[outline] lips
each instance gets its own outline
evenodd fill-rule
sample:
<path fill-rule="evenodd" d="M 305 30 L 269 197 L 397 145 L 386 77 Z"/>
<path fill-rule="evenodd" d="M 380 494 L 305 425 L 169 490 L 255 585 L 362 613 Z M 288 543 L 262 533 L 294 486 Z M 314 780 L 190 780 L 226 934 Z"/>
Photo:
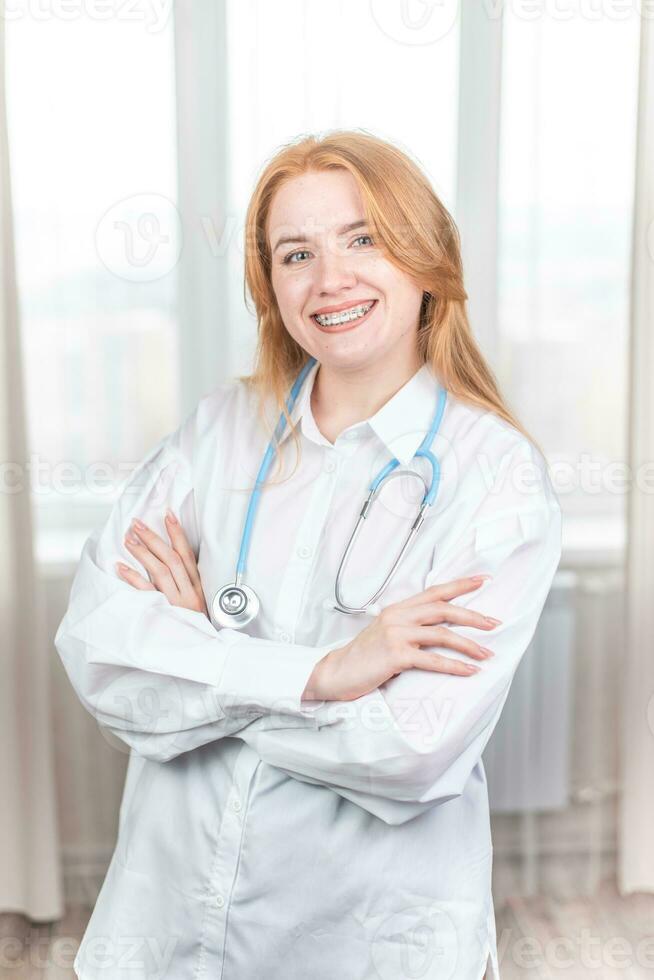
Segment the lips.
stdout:
<path fill-rule="evenodd" d="M 368 297 L 358 300 L 353 300 L 314 311 L 314 315 L 330 315 L 336 313 L 340 313 L 365 305 L 375 302 L 373 298 Z"/>
<path fill-rule="evenodd" d="M 311 318 L 317 328 L 322 332 L 332 334 L 351 330 L 363 324 L 372 314 L 376 308 L 378 301 L 375 299 L 367 313 L 363 316 L 336 326 L 323 326 L 317 321 L 315 313 L 311 315 Z M 358 305 L 363 304 L 351 304 L 348 306 L 344 306 L 341 311 L 337 310 L 333 312 L 341 312 L 345 310 L 354 308 Z"/>

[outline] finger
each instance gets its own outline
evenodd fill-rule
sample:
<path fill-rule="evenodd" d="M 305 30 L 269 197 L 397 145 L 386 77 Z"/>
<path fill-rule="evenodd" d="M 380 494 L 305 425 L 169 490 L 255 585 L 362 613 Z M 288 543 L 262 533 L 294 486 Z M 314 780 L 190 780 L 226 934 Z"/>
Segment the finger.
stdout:
<path fill-rule="evenodd" d="M 407 625 L 427 625 L 446 624 L 463 625 L 486 630 L 492 630 L 501 625 L 501 621 L 472 610 L 450 603 L 430 603 L 430 604 L 410 606 L 402 613 Z"/>
<path fill-rule="evenodd" d="M 435 585 L 397 604 L 409 606 L 420 604 L 430 601 L 448 601 L 454 598 L 477 590 L 491 576 L 471 576 Z"/>
<path fill-rule="evenodd" d="M 195 555 L 189 543 L 183 528 L 181 524 L 172 512 L 168 511 L 165 516 L 165 521 L 167 529 L 173 549 L 178 553 L 183 563 L 190 581 L 196 590 L 200 587 L 201 583 Z"/>
<path fill-rule="evenodd" d="M 409 642 L 416 642 L 423 646 L 438 646 L 458 651 L 478 659 L 487 659 L 495 655 L 491 650 L 478 644 L 472 640 L 444 627 L 431 627 L 423 626 L 411 631 L 407 635 Z"/>
<path fill-rule="evenodd" d="M 167 597 L 172 604 L 179 599 L 179 590 L 169 567 L 159 560 L 144 543 L 143 544 L 132 531 L 125 536 L 124 543 L 126 548 L 141 564 L 145 569 L 155 587 Z"/>
<path fill-rule="evenodd" d="M 132 530 L 159 562 L 167 569 L 180 593 L 185 594 L 191 589 L 191 582 L 183 562 L 181 558 L 174 549 L 157 534 L 140 521 L 135 520 Z M 158 574 L 162 574 L 160 568 Z"/>
<path fill-rule="evenodd" d="M 417 651 L 415 655 L 413 666 L 423 669 L 441 673 L 446 673 L 464 676 L 469 676 L 480 671 L 481 668 L 476 665 L 470 664 L 435 653 L 433 654 L 422 651 Z"/>
<path fill-rule="evenodd" d="M 156 587 L 151 582 L 147 580 L 136 571 L 123 563 L 117 561 L 116 566 L 117 573 L 121 579 L 125 580 L 129 584 L 138 589 L 146 591 L 151 590 L 156 591 Z"/>

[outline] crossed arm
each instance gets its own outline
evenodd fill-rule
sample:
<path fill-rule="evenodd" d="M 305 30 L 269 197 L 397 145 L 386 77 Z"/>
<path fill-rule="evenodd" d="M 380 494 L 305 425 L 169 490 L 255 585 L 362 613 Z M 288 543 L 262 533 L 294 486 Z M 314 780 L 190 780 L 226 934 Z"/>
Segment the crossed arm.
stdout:
<path fill-rule="evenodd" d="M 69 606 L 54 640 L 71 681 L 86 709 L 137 752 L 159 763 L 229 734 L 247 742 L 265 762 L 302 781 L 324 785 L 389 823 L 402 823 L 434 804 L 459 796 L 501 713 L 515 669 L 534 632 L 560 556 L 560 513 L 555 501 L 539 497 L 519 512 L 490 512 L 431 572 L 425 585 L 485 572 L 493 579 L 460 602 L 503 620 L 490 642 L 496 656 L 471 677 L 407 669 L 356 701 L 305 702 L 301 697 L 315 665 L 337 645 L 314 647 L 258 639 L 237 631 L 214 628 L 201 605 L 191 566 L 189 578 L 195 599 L 183 583 L 191 606 L 178 605 L 146 579 L 119 575 L 115 562 L 132 554 L 123 540 L 132 516 L 138 515 L 156 534 L 166 507 L 179 517 L 189 549 L 179 556 L 185 569 L 198 543 L 191 482 L 184 459 L 165 442 L 146 458 L 103 526 L 85 544 L 72 588 Z M 168 571 L 180 596 L 181 565 Z M 169 527 L 160 537 L 174 539 Z M 455 627 L 465 636 L 471 628 Z"/>

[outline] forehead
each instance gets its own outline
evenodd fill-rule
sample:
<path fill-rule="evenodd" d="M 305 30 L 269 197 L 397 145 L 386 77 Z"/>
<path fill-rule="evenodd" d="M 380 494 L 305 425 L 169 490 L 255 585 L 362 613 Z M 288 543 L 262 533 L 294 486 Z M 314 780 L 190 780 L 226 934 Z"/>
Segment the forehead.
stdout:
<path fill-rule="evenodd" d="M 268 219 L 268 234 L 271 241 L 284 232 L 321 232 L 366 216 L 359 188 L 353 176 L 344 170 L 305 173 L 287 180 L 275 192 L 271 204 Z"/>

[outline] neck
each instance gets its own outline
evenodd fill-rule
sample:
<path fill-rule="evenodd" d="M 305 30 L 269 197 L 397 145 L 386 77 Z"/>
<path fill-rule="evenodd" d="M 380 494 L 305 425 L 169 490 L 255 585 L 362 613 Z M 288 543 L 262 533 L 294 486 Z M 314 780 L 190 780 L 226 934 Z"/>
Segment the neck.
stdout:
<path fill-rule="evenodd" d="M 411 351 L 401 358 L 390 358 L 383 362 L 353 371 L 339 371 L 322 364 L 318 367 L 311 395 L 311 409 L 318 428 L 329 441 L 334 442 L 343 430 L 356 423 L 367 419 L 376 413 L 419 370 L 423 363 L 416 349 Z"/>

